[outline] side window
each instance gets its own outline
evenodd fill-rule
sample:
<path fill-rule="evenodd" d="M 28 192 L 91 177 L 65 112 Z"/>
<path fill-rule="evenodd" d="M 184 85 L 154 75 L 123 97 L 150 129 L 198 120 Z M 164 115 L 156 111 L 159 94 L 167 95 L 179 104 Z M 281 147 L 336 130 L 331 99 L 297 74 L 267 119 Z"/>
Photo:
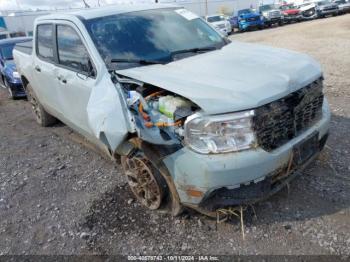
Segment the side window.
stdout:
<path fill-rule="evenodd" d="M 91 71 L 92 67 L 89 57 L 88 53 L 78 34 L 72 27 L 64 25 L 57 25 L 57 44 L 59 64 L 63 65 L 72 69 L 76 71 L 86 72 L 87 73 Z"/>
<path fill-rule="evenodd" d="M 53 61 L 54 59 L 53 37 L 53 26 L 50 24 L 43 24 L 37 26 L 37 53 L 39 57 L 49 60 Z"/>

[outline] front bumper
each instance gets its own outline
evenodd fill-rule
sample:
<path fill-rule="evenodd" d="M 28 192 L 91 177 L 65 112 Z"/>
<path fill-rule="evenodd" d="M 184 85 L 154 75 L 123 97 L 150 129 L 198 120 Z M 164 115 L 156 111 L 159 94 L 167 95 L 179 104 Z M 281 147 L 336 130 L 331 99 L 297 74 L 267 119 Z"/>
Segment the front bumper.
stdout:
<path fill-rule="evenodd" d="M 301 15 L 286 15 L 285 14 L 284 19 L 286 22 L 293 21 L 299 21 L 303 18 L 302 17 Z"/>
<path fill-rule="evenodd" d="M 26 93 L 21 82 L 8 82 L 9 87 L 11 90 L 15 98 L 16 97 L 26 97 Z"/>
<path fill-rule="evenodd" d="M 264 26 L 264 22 L 260 20 L 256 21 L 246 22 L 240 22 L 239 24 L 239 28 L 245 30 L 251 28 L 261 27 Z"/>
<path fill-rule="evenodd" d="M 330 10 L 319 10 L 317 11 L 318 15 L 328 15 L 337 14 L 339 13 L 339 9 L 334 9 Z"/>
<path fill-rule="evenodd" d="M 277 173 L 285 168 L 289 164 L 294 147 L 312 134 L 317 132 L 319 141 L 325 138 L 328 133 L 330 120 L 330 112 L 326 99 L 322 109 L 322 117 L 317 123 L 300 135 L 282 146 L 270 152 L 268 152 L 260 148 L 238 152 L 223 154 L 215 154 L 207 155 L 195 153 L 186 147 L 168 156 L 163 160 L 169 171 L 172 177 L 180 199 L 181 203 L 188 206 L 205 208 L 207 204 L 210 209 L 221 205 L 208 204 L 207 200 L 213 198 L 213 192 L 219 192 L 216 190 L 241 190 L 244 185 L 251 185 L 257 184 L 262 181 L 268 181 Z M 244 199 L 241 204 L 250 202 L 257 197 L 253 197 L 250 199 Z M 235 204 L 234 200 L 226 203 L 222 201 L 225 206 Z M 293 168 L 293 174 L 298 171 L 299 166 Z"/>
<path fill-rule="evenodd" d="M 275 17 L 271 18 L 269 17 L 265 17 L 265 23 L 268 24 L 272 24 L 279 23 L 283 21 L 283 18 L 281 17 Z"/>
<path fill-rule="evenodd" d="M 217 30 L 219 30 L 222 34 L 226 36 L 231 33 L 232 29 L 233 28 L 229 28 L 225 27 L 226 28 L 217 28 Z"/>

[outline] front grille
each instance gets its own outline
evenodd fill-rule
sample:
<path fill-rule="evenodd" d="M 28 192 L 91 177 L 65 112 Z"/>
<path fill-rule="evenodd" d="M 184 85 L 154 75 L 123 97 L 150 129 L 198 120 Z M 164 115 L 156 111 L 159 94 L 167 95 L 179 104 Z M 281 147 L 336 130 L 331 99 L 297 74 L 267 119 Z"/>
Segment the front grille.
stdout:
<path fill-rule="evenodd" d="M 270 18 L 275 18 L 280 17 L 280 12 L 278 11 L 274 11 L 269 13 Z"/>
<path fill-rule="evenodd" d="M 309 85 L 290 94 L 278 100 L 260 107 L 255 110 L 254 123 L 254 129 L 256 133 L 258 143 L 265 151 L 271 151 L 283 145 L 303 132 L 321 118 L 323 101 L 324 97 L 322 91 L 322 79 L 318 79 Z"/>
<path fill-rule="evenodd" d="M 326 11 L 335 10 L 339 8 L 336 7 L 327 7 L 322 10 Z"/>
<path fill-rule="evenodd" d="M 247 21 L 250 22 L 257 21 L 258 19 L 258 17 L 250 17 L 252 18 L 247 18 Z"/>

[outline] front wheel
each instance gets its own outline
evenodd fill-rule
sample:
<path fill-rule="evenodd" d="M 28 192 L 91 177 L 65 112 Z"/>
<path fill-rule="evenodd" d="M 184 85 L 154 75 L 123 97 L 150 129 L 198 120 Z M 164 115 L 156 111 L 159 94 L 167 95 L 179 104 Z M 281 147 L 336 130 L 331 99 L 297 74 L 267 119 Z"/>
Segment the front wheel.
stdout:
<path fill-rule="evenodd" d="M 31 104 L 33 113 L 38 124 L 44 127 L 46 127 L 55 124 L 57 121 L 57 119 L 45 111 L 45 110 L 37 98 L 30 84 L 28 84 L 26 90 L 27 90 L 27 94 L 28 100 Z"/>
<path fill-rule="evenodd" d="M 134 156 L 132 157 L 122 156 L 121 160 L 122 166 L 130 188 L 132 192 L 138 201 L 144 206 L 151 210 L 155 210 L 159 209 L 166 204 L 167 195 L 170 194 L 166 183 L 159 171 L 149 160 L 142 156 Z"/>

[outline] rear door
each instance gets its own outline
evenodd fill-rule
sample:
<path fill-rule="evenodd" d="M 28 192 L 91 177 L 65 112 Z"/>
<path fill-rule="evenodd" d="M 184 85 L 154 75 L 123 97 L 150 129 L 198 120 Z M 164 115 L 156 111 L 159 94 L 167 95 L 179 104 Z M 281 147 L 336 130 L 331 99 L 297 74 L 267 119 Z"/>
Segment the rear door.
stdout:
<path fill-rule="evenodd" d="M 59 106 L 57 98 L 57 92 L 55 84 L 56 70 L 55 62 L 54 41 L 54 25 L 51 23 L 46 23 L 42 24 L 37 25 L 35 46 L 34 65 L 33 81 L 32 85 L 35 92 L 38 97 L 41 104 L 50 112 L 54 112 L 55 115 L 61 115 L 62 111 Z"/>
<path fill-rule="evenodd" d="M 56 82 L 59 102 L 64 114 L 65 119 L 76 129 L 85 135 L 89 135 L 90 131 L 87 113 L 87 106 L 92 88 L 97 84 L 95 67 L 87 48 L 83 37 L 78 28 L 72 23 L 63 21 L 57 24 L 56 23 L 57 63 L 57 67 Z"/>

